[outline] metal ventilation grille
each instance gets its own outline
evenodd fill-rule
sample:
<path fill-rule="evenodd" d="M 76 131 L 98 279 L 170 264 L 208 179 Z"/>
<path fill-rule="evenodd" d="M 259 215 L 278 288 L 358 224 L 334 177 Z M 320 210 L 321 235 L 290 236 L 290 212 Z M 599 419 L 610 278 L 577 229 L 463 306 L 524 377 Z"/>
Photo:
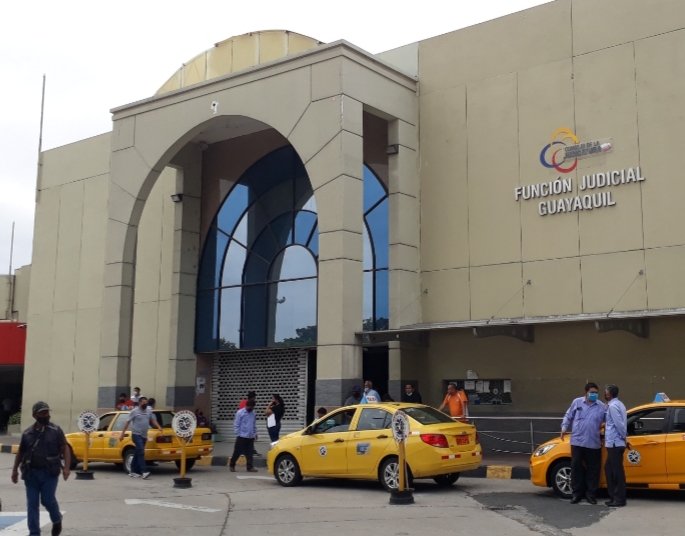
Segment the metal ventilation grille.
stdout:
<path fill-rule="evenodd" d="M 277 393 L 283 398 L 286 409 L 281 424 L 281 435 L 304 428 L 306 421 L 307 377 L 307 351 L 300 349 L 267 349 L 265 350 L 251 350 L 220 353 L 215 356 L 213 369 L 212 412 L 211 420 L 215 423 L 220 434 L 229 437 L 233 436 L 233 422 L 240 400 L 245 397 L 248 391 L 253 390 L 257 393 L 256 410 L 258 431 L 261 435 L 266 433 L 266 421 L 263 411 L 272 398 L 272 394 Z"/>

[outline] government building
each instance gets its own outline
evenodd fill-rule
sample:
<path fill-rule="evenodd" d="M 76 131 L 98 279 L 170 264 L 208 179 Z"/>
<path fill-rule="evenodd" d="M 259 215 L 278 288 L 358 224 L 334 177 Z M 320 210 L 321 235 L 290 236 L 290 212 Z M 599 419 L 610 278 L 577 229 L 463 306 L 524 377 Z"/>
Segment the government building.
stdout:
<path fill-rule="evenodd" d="M 42 153 L 38 184 L 23 387 L 24 421 L 33 400 L 48 400 L 55 420 L 72 430 L 81 411 L 113 408 L 118 393 L 138 386 L 162 408 L 202 408 L 221 429 L 228 430 L 238 403 L 248 390 L 256 390 L 258 409 L 279 392 L 287 404 L 284 429 L 295 429 L 310 421 L 317 406 L 339 407 L 355 385 L 371 379 L 378 391 L 399 401 L 404 383 L 415 382 L 425 402 L 439 406 L 448 381 L 466 388 L 474 415 L 560 415 L 589 381 L 618 384 L 626 406 L 653 400 L 656 391 L 684 399 L 685 358 L 685 183 L 681 153 L 685 144 L 685 2 L 673 0 L 557 0 L 538 7 L 374 55 L 346 41 L 327 43 L 288 31 L 264 31 L 228 38 L 183 63 L 150 98 L 112 108 L 112 131 Z"/>

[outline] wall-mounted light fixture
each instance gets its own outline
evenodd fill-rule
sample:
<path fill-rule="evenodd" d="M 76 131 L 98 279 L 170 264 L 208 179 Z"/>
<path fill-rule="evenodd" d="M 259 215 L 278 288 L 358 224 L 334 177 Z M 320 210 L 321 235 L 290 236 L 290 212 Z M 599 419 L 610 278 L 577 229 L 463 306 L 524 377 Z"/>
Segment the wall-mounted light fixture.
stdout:
<path fill-rule="evenodd" d="M 399 150 L 399 144 L 391 144 L 386 147 L 386 155 L 393 155 L 398 154 Z"/>
<path fill-rule="evenodd" d="M 183 194 L 181 193 L 175 193 L 170 196 L 172 201 L 175 203 L 179 203 L 181 202 L 183 198 Z"/>

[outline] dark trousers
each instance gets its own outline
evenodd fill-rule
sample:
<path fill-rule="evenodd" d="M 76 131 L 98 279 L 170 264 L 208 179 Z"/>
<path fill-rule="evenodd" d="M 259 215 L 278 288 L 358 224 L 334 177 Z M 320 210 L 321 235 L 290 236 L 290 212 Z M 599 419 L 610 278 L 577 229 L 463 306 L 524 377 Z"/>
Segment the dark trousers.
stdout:
<path fill-rule="evenodd" d="M 42 503 L 50 515 L 50 518 L 53 523 L 61 522 L 62 517 L 58 503 L 56 499 L 56 492 L 59 475 L 51 475 L 47 469 L 31 469 L 23 476 L 25 485 L 27 502 L 27 521 L 30 535 L 40 535 L 41 531 L 40 522 L 39 503 Z"/>
<path fill-rule="evenodd" d="M 278 440 L 280 432 L 281 424 L 279 421 L 274 427 L 268 427 L 267 430 L 269 434 L 270 440 L 273 442 Z"/>
<path fill-rule="evenodd" d="M 588 496 L 596 499 L 601 467 L 601 449 L 597 449 L 575 446 L 571 445 L 572 454 L 571 469 L 571 480 L 573 496 L 578 497 Z"/>
<path fill-rule="evenodd" d="M 237 437 L 236 440 L 233 453 L 229 463 L 231 467 L 235 467 L 237 461 L 240 455 L 245 455 L 247 469 L 253 468 L 254 438 Z"/>
<path fill-rule="evenodd" d="M 145 460 L 145 447 L 147 438 L 137 434 L 132 434 L 132 438 L 135 447 L 134 454 L 131 465 L 131 472 L 141 475 L 147 471 L 147 468 Z"/>
<path fill-rule="evenodd" d="M 607 458 L 604 467 L 608 493 L 610 500 L 617 504 L 625 504 L 626 500 L 626 488 L 625 473 L 623 463 L 623 456 L 625 451 L 625 447 L 613 447 L 607 449 Z"/>

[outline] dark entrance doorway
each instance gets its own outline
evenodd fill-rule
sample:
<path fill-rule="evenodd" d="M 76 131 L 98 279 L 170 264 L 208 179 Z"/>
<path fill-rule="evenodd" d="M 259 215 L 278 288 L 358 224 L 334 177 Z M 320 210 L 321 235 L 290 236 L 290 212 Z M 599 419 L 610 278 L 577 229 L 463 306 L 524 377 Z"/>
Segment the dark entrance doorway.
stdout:
<path fill-rule="evenodd" d="M 372 381 L 376 389 L 382 397 L 388 394 L 388 365 L 389 355 L 387 346 L 376 346 L 372 347 L 363 347 L 363 381 L 368 380 Z"/>

